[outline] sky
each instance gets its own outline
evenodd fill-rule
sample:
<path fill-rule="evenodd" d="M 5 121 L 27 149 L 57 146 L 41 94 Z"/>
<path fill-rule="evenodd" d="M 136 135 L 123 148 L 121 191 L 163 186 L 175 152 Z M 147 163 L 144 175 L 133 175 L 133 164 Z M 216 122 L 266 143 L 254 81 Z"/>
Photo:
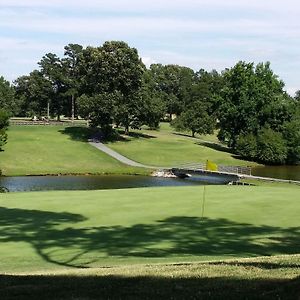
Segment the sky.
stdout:
<path fill-rule="evenodd" d="M 64 46 L 70 43 L 76 43 L 86 46 L 99 46 L 109 40 L 121 40 L 136 48 L 147 67 L 152 63 L 175 64 L 190 67 L 196 71 L 202 68 L 209 71 L 213 69 L 220 71 L 232 67 L 240 60 L 256 63 L 270 61 L 272 70 L 286 83 L 285 89 L 293 96 L 295 91 L 300 89 L 300 2 L 295 0 L 134 0 L 0 0 L 0 75 L 10 81 L 27 74 L 38 67 L 37 63 L 46 53 L 51 52 L 62 56 Z"/>

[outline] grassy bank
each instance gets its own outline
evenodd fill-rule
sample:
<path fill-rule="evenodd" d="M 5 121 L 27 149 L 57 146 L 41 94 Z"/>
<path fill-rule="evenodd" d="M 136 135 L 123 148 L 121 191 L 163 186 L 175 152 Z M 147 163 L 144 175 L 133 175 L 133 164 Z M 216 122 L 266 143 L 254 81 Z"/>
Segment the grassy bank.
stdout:
<path fill-rule="evenodd" d="M 108 144 L 111 148 L 127 157 L 135 160 L 141 163 L 157 166 L 172 166 L 189 162 L 200 162 L 205 163 L 207 159 L 213 161 L 218 164 L 229 165 L 237 165 L 241 166 L 250 165 L 256 165 L 255 163 L 239 159 L 234 155 L 230 151 L 228 148 L 218 142 L 216 135 L 204 136 L 198 136 L 194 138 L 184 134 L 175 132 L 169 125 L 168 123 L 162 123 L 159 131 L 145 129 L 132 131 L 131 136 L 123 136 L 124 139 L 116 142 L 112 142 Z"/>
<path fill-rule="evenodd" d="M 202 210 L 204 186 L 200 187 L 147 188 L 136 189 L 68 192 L 3 193 L 0 198 L 0 255 L 1 259 L 0 272 L 23 272 L 117 265 L 197 261 L 300 253 L 299 213 L 300 215 L 299 188 L 232 186 L 207 186 L 204 209 L 204 215 Z"/>
<path fill-rule="evenodd" d="M 4 147 L 4 151 L 0 153 L 0 168 L 5 176 L 22 175 L 55 174 L 101 174 L 105 173 L 116 174 L 149 174 L 149 170 L 126 166 L 91 146 L 87 143 L 90 133 L 88 129 L 83 127 L 43 126 L 10 126 L 8 132 L 8 142 Z M 132 131 L 131 136 L 123 137 L 117 141 L 108 143 L 108 146 L 127 157 L 146 165 L 165 166 L 172 166 L 188 162 L 204 162 L 208 159 L 220 164 L 231 165 L 251 165 L 252 163 L 235 158 L 228 149 L 217 143 L 216 135 L 194 138 L 175 133 L 168 124 L 163 123 L 159 131 L 141 130 Z"/>
<path fill-rule="evenodd" d="M 8 132 L 8 143 L 3 147 L 4 151 L 0 153 L 0 169 L 2 169 L 3 175 L 9 176 L 18 175 L 59 174 L 85 174 L 89 173 L 98 174 L 106 173 L 117 174 L 145 174 L 149 173 L 147 170 L 139 168 L 129 167 L 121 163 L 86 143 L 88 138 L 87 131 L 79 127 L 71 129 L 63 126 L 10 126 Z"/>

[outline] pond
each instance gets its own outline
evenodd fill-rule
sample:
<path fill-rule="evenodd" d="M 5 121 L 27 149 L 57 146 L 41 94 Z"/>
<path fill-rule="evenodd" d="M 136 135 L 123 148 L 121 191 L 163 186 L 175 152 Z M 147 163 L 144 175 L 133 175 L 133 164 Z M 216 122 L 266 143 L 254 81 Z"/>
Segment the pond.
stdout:
<path fill-rule="evenodd" d="M 278 178 L 282 179 L 300 181 L 300 165 L 296 166 L 268 166 L 258 167 L 252 168 L 252 175 L 265 177 Z"/>
<path fill-rule="evenodd" d="M 141 187 L 177 186 L 197 185 L 206 184 L 224 184 L 224 178 L 208 178 L 204 177 L 200 178 L 190 178 L 186 179 L 172 178 L 166 178 L 146 176 L 114 175 L 94 175 L 92 176 L 31 176 L 9 177 L 0 177 L 0 186 L 7 188 L 10 192 L 29 191 L 69 190 L 86 190 L 109 189 L 136 188 Z"/>

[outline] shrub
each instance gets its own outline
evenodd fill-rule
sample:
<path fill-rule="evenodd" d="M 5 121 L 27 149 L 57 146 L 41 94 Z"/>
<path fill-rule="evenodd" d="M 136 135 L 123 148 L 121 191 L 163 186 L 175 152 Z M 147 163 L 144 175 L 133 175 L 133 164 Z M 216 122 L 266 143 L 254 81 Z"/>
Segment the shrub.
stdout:
<path fill-rule="evenodd" d="M 264 128 L 259 131 L 257 138 L 257 159 L 262 162 L 268 164 L 284 164 L 287 158 L 288 153 L 288 149 L 285 141 L 281 133 L 276 132 L 269 128 Z"/>

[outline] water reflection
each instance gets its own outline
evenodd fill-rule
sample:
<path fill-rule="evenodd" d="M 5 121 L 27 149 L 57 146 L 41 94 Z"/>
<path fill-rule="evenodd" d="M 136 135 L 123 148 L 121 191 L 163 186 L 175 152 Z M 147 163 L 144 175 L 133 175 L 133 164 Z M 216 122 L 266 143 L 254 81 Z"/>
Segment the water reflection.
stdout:
<path fill-rule="evenodd" d="M 0 177 L 0 186 L 6 187 L 10 192 L 23 191 L 38 191 L 61 190 L 86 190 L 109 189 L 135 188 L 140 187 L 171 186 L 179 186 L 209 184 L 222 184 L 223 182 L 218 179 L 213 180 L 210 178 L 183 179 L 173 178 L 162 178 L 146 176 L 131 176 L 127 175 L 121 176 L 98 175 L 96 176 L 31 176 L 9 177 Z"/>
<path fill-rule="evenodd" d="M 293 180 L 300 181 L 300 166 L 264 166 L 262 167 L 257 167 L 252 169 L 252 175 L 260 176 L 265 177 L 277 178 L 289 180 Z"/>

